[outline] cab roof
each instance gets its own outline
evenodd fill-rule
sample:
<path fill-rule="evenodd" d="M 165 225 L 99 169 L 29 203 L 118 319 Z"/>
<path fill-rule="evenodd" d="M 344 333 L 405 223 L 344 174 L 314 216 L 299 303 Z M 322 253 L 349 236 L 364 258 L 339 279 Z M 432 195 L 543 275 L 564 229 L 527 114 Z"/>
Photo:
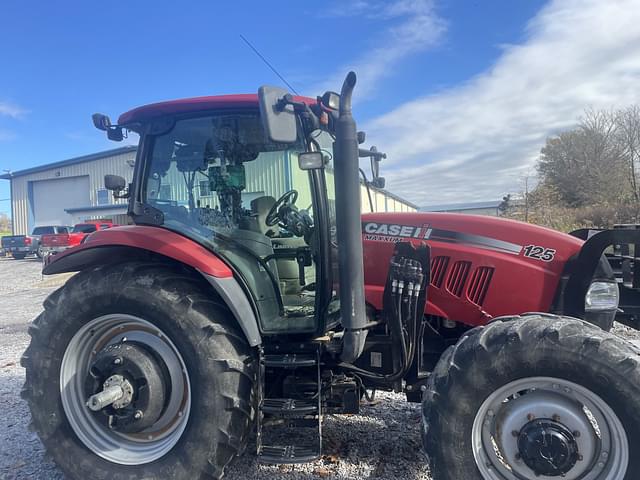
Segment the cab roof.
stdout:
<path fill-rule="evenodd" d="M 122 114 L 118 120 L 118 124 L 123 125 L 146 121 L 161 116 L 229 108 L 258 108 L 258 94 L 235 94 L 233 95 L 205 96 L 174 100 L 150 104 L 136 108 Z M 317 102 L 309 97 L 294 97 L 295 101 L 310 104 Z"/>

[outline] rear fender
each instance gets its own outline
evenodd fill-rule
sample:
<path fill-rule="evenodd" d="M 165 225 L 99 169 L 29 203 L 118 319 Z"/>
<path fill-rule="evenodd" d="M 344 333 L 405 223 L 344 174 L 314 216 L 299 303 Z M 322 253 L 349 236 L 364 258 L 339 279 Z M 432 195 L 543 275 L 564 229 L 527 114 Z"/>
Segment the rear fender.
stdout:
<path fill-rule="evenodd" d="M 47 259 L 43 274 L 48 275 L 66 272 L 74 272 L 119 261 L 128 261 L 147 256 L 164 257 L 188 266 L 197 271 L 214 289 L 221 297 L 235 317 L 250 346 L 254 347 L 261 344 L 261 340 L 256 313 L 250 300 L 250 296 L 236 279 L 230 267 L 219 257 L 191 239 L 162 228 L 142 226 L 123 226 L 96 232 L 88 236 L 84 243 Z"/>

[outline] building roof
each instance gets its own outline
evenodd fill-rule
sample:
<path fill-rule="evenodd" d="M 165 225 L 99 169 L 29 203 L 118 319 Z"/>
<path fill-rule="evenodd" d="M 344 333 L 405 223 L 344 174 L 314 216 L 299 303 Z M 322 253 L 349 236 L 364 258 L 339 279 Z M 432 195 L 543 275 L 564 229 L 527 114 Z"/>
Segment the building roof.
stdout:
<path fill-rule="evenodd" d="M 436 205 L 421 207 L 420 211 L 433 212 L 461 211 L 481 209 L 498 208 L 502 202 L 502 200 L 498 200 L 494 201 L 472 202 L 463 203 L 459 203 Z"/>
<path fill-rule="evenodd" d="M 167 101 L 147 105 L 136 108 L 122 114 L 118 120 L 118 124 L 125 125 L 139 122 L 166 115 L 175 114 L 179 114 L 225 108 L 245 108 L 258 107 L 258 94 L 237 94 L 235 95 L 228 95 L 197 97 Z M 295 101 L 310 104 L 316 103 L 316 100 L 306 97 L 294 97 Z"/>
<path fill-rule="evenodd" d="M 96 153 L 73 158 L 61 161 L 34 167 L 23 170 L 17 171 L 2 175 L 0 175 L 0 179 L 4 179 L 9 180 L 13 178 L 35 173 L 63 167 L 87 162 L 122 154 L 137 151 L 137 146 L 125 146 Z"/>
<path fill-rule="evenodd" d="M 381 188 L 377 188 L 373 186 L 370 186 L 370 190 L 379 192 L 395 200 L 405 204 L 412 208 L 419 210 L 419 207 L 411 202 L 385 189 Z M 365 184 L 363 180 L 361 180 L 361 184 Z"/>

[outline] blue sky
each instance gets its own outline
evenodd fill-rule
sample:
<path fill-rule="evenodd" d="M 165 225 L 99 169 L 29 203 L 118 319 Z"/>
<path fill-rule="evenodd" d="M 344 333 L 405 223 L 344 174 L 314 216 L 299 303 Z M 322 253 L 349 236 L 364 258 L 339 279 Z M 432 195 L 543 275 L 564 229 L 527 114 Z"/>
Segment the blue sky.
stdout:
<path fill-rule="evenodd" d="M 516 191 L 523 175 L 530 172 L 546 136 L 573 124 L 587 106 L 614 108 L 638 101 L 640 90 L 640 5 L 633 0 L 608 1 L 571 0 L 557 1 L 356 0 L 328 2 L 273 1 L 267 2 L 131 2 L 127 5 L 111 2 L 14 2 L 4 5 L 0 44 L 0 169 L 16 170 L 116 147 L 91 126 L 90 115 L 97 111 L 116 116 L 129 108 L 154 101 L 192 96 L 255 91 L 259 85 L 281 83 L 239 38 L 240 32 L 256 45 L 299 92 L 315 95 L 337 83 L 349 67 L 360 73 L 355 115 L 371 140 L 389 153 L 389 161 L 382 168 L 391 190 L 421 205 L 500 198 L 506 191 Z M 9 198 L 8 181 L 0 181 L 0 200 Z M 0 201 L 0 212 L 9 210 L 8 202 Z"/>

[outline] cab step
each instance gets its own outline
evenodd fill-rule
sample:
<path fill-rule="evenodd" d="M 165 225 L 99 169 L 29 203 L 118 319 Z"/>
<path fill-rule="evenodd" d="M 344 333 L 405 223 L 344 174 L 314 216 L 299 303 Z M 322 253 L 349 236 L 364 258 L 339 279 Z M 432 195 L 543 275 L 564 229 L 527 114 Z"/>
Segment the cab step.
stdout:
<path fill-rule="evenodd" d="M 296 350 L 277 354 L 260 352 L 259 387 L 259 406 L 257 418 L 257 451 L 258 459 L 261 463 L 276 464 L 294 464 L 310 462 L 320 458 L 322 450 L 322 411 L 321 394 L 322 386 L 320 372 L 320 348 L 315 344 L 315 352 L 307 350 Z M 293 388 L 290 393 L 297 398 L 288 398 L 289 394 L 271 397 L 265 396 L 266 375 L 273 375 L 277 378 L 283 374 L 288 375 L 296 381 L 301 378 L 299 385 L 305 385 L 303 391 Z"/>
<path fill-rule="evenodd" d="M 274 464 L 292 464 L 312 462 L 320 458 L 321 454 L 319 445 L 314 446 L 294 445 L 262 445 L 258 452 L 259 461 L 263 463 Z"/>
<path fill-rule="evenodd" d="M 312 400 L 285 398 L 265 398 L 262 405 L 262 410 L 264 413 L 276 416 L 295 416 L 314 415 L 318 413 L 318 400 Z"/>
<path fill-rule="evenodd" d="M 265 355 L 263 360 L 266 367 L 279 368 L 287 368 L 291 369 L 303 367 L 311 367 L 317 365 L 317 357 L 312 354 L 301 354 L 292 353 L 288 354 L 275 354 Z"/>

